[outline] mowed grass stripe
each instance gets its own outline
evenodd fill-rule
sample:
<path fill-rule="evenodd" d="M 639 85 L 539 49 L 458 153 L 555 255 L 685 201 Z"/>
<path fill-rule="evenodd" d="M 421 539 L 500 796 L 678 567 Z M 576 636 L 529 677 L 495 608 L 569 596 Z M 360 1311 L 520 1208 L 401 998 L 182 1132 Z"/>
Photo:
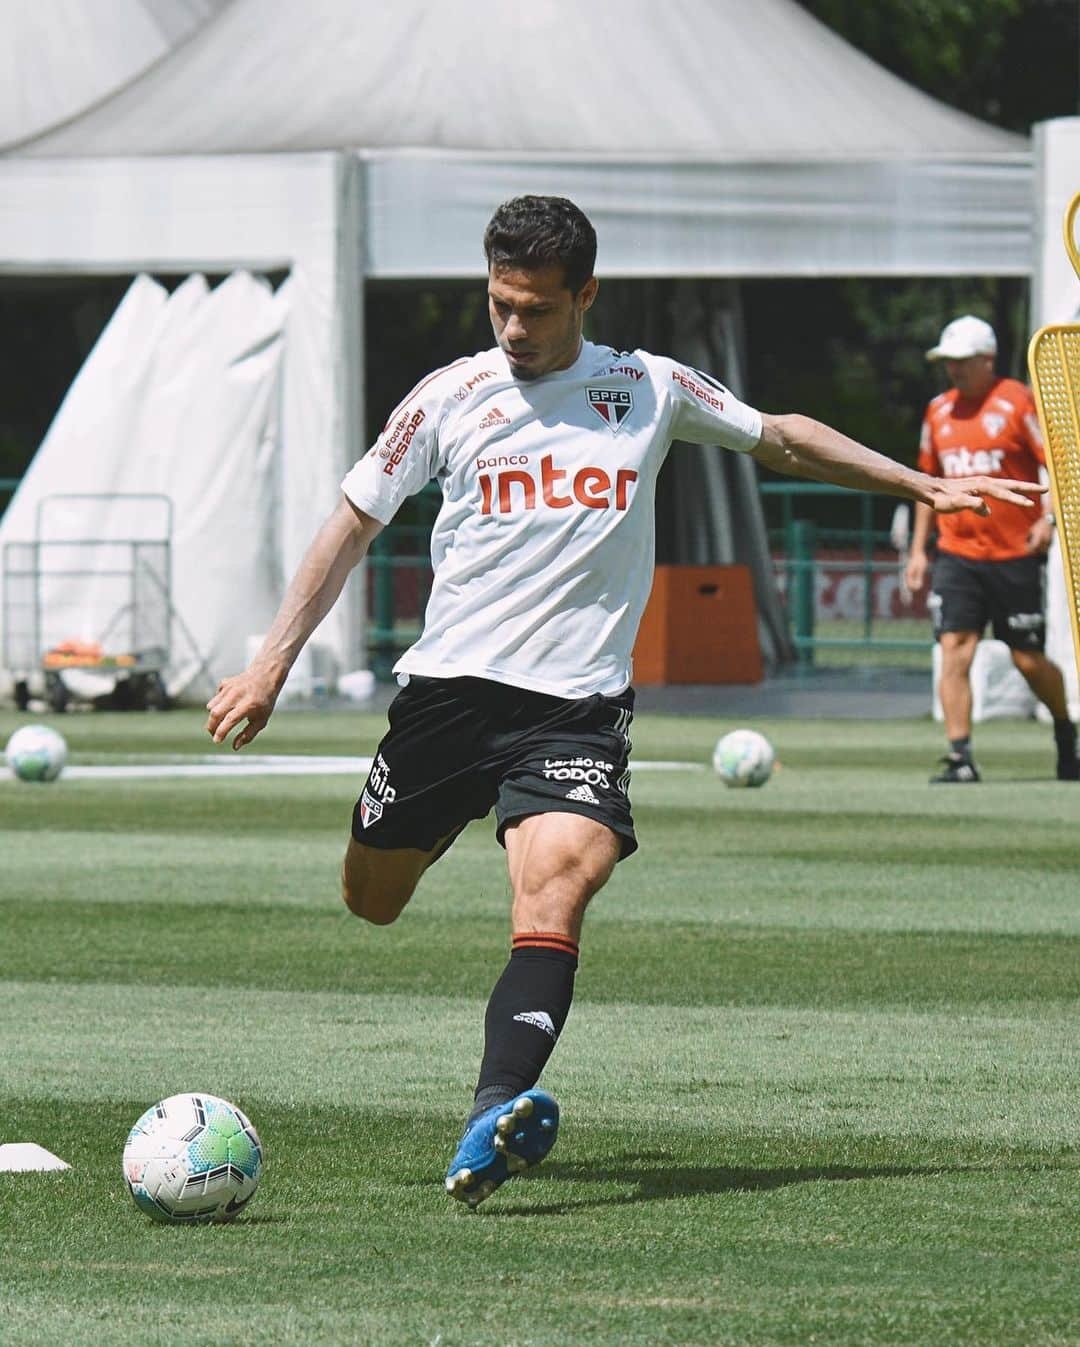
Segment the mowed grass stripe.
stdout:
<path fill-rule="evenodd" d="M 0 977 L 25 980 L 114 981 L 156 985 L 164 981 L 193 986 L 472 995 L 492 984 L 506 959 L 507 931 L 491 920 L 412 911 L 390 929 L 367 927 L 341 910 L 302 912 L 228 904 L 176 907 L 166 902 L 8 902 L 2 905 L 5 938 L 0 953 Z M 576 995 L 595 1001 L 623 1001 L 630 987 L 641 1004 L 768 1004 L 822 1007 L 889 1004 L 917 1006 L 983 1005 L 1062 1000 L 1080 996 L 1080 937 L 949 932 L 844 931 L 677 922 L 649 925 L 608 920 L 592 925 Z"/>
<path fill-rule="evenodd" d="M 119 1182 L 115 1147 L 139 1101 L 128 1097 L 85 1104 L 73 1171 L 36 1180 L 14 1175 L 0 1182 L 0 1200 L 19 1224 L 20 1244 L 4 1262 L 5 1326 L 17 1342 L 202 1343 L 212 1340 L 242 1343 L 520 1343 L 546 1347 L 573 1341 L 628 1344 L 807 1341 L 807 1333 L 835 1343 L 1064 1343 L 1076 1304 L 1075 1271 L 1080 1241 L 1067 1212 L 1079 1180 L 1073 1161 L 1019 1148 L 1008 1155 L 970 1143 L 837 1141 L 694 1134 L 606 1123 L 568 1127 L 559 1155 L 473 1218 L 438 1195 L 442 1126 L 412 1130 L 380 1110 L 268 1106 L 255 1119 L 275 1144 L 263 1189 L 236 1227 L 192 1231 L 151 1226 L 130 1204 Z M 2 1100 L 5 1115 L 32 1129 L 48 1120 L 45 1109 L 15 1099 Z M 462 1299 L 464 1268 L 476 1294 Z M 1038 1260 L 1022 1251 L 1044 1246 L 1054 1241 Z"/>
<path fill-rule="evenodd" d="M 638 774 L 630 789 L 636 816 L 646 831 L 652 823 L 656 842 L 664 846 L 663 827 L 691 823 L 699 839 L 732 850 L 795 846 L 827 856 L 838 844 L 833 829 L 815 825 L 829 819 L 843 842 L 849 835 L 848 853 L 871 848 L 885 860 L 907 858 L 926 847 L 931 863 L 942 844 L 976 855 L 975 833 L 1007 857 L 1045 846 L 1052 866 L 1061 840 L 1058 824 L 1074 824 L 1080 816 L 1080 790 L 1074 785 L 1040 780 L 989 782 L 966 791 L 929 788 L 923 775 L 913 779 L 885 769 L 855 771 L 837 767 L 830 761 L 781 772 L 762 790 L 729 790 L 714 774 L 694 770 Z M 352 806 L 364 782 L 359 776 L 299 777 L 220 776 L 211 778 L 65 779 L 46 785 L 0 780 L 0 813 L 5 831 L 74 831 L 134 832 L 144 829 L 205 836 L 276 835 L 283 830 L 334 834 L 343 846 L 350 826 Z"/>
<path fill-rule="evenodd" d="M 699 923 L 905 931 L 954 930 L 1080 934 L 1076 870 L 1064 864 L 1055 874 L 1041 869 L 1037 886 L 1018 875 L 1015 882 L 1003 883 L 997 857 L 982 846 L 977 857 L 965 850 L 942 865 L 833 859 L 821 868 L 798 854 L 760 853 L 745 844 L 744 830 L 685 828 L 666 827 L 646 810 L 646 845 L 657 832 L 664 842 L 621 868 L 591 908 L 586 929 L 586 949 L 596 923 L 687 921 Z M 43 865 L 40 834 L 28 830 L 4 835 L 0 919 L 5 901 L 60 902 L 166 902 L 173 906 L 245 904 L 256 920 L 261 909 L 272 906 L 337 913 L 341 841 L 337 832 L 284 831 L 272 836 L 238 833 L 224 841 L 216 833 L 196 847 L 186 835 L 144 830 L 124 837 L 84 830 L 67 832 Z M 509 884 L 490 820 L 472 826 L 444 859 L 425 876 L 409 914 L 453 912 L 468 918 L 491 918 L 502 930 L 507 920 Z M 732 847 L 719 857 L 714 852 L 721 834 Z M 650 863 L 654 850 L 663 851 L 662 865 Z"/>
<path fill-rule="evenodd" d="M 806 1136 L 955 1138 L 1053 1149 L 1080 1141 L 1080 1047 L 1073 1005 L 1024 1007 L 1025 1013 L 812 1012 L 796 1008 L 641 1006 L 631 1001 L 607 1005 L 577 1003 L 544 1079 L 563 1097 L 569 1127 L 628 1115 L 667 1134 L 683 1132 L 765 1136 L 793 1129 Z M 467 1107 L 481 1047 L 484 998 L 259 991 L 214 995 L 199 989 L 91 984 L 0 982 L 0 1020 L 21 1026 L 19 1035 L 0 1040 L 0 1078 L 27 1100 L 53 1100 L 52 1120 L 36 1139 L 65 1158 L 78 1137 L 82 1101 L 133 1097 L 146 1105 L 166 1094 L 197 1088 L 227 1095 L 243 1105 L 309 1103 L 423 1116 L 458 1115 Z"/>

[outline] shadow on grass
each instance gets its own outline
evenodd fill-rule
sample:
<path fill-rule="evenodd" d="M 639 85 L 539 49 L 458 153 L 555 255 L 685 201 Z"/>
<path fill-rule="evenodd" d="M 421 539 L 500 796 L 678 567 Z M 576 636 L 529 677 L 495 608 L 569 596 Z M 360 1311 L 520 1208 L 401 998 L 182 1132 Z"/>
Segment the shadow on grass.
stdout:
<path fill-rule="evenodd" d="M 513 1217 L 569 1214 L 584 1208 L 616 1206 L 709 1194 L 765 1192 L 797 1184 L 924 1177 L 991 1172 L 989 1167 L 977 1164 L 955 1165 L 808 1166 L 767 1169 L 674 1166 L 669 1168 L 643 1168 L 641 1162 L 654 1159 L 661 1165 L 665 1157 L 645 1155 L 600 1166 L 556 1164 L 543 1167 L 543 1177 L 561 1180 L 617 1184 L 630 1190 L 611 1195 L 537 1205 L 519 1203 L 512 1206 L 504 1203 L 482 1208 L 483 1215 Z M 1044 1169 L 1044 1164 L 1009 1168 Z"/>

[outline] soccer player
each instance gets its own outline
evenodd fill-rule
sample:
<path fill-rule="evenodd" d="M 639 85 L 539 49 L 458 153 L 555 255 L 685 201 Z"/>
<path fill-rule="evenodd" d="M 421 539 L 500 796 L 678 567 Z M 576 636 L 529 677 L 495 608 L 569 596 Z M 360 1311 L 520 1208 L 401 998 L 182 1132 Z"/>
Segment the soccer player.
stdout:
<path fill-rule="evenodd" d="M 637 849 L 630 805 L 631 650 L 654 570 L 654 482 L 673 439 L 722 446 L 780 471 L 921 500 L 936 511 L 988 511 L 988 498 L 1022 507 L 1043 488 L 984 476 L 948 480 L 915 472 L 801 415 L 761 415 L 707 374 L 645 351 L 621 352 L 582 339 L 583 318 L 597 295 L 595 230 L 583 213 L 565 198 L 524 196 L 501 205 L 485 230 L 489 309 L 497 345 L 428 375 L 394 409 L 379 438 L 342 481 L 342 496 L 300 564 L 264 644 L 246 671 L 224 680 L 209 704 L 208 730 L 219 744 L 235 730 L 234 749 L 251 742 L 267 723 L 289 668 L 375 537 L 406 497 L 435 478 L 444 497 L 431 539 L 434 578 L 422 635 L 394 667 L 401 688 L 389 711 L 389 726 L 354 811 L 342 876 L 344 902 L 355 915 L 382 926 L 397 919 L 423 875 L 471 821 L 494 811 L 512 888 L 510 956 L 486 1006 L 484 1050 L 471 1114 L 445 1180 L 450 1194 L 474 1207 L 508 1178 L 543 1159 L 556 1139 L 559 1106 L 537 1083 L 570 1010 L 584 912 L 618 863 Z"/>
<path fill-rule="evenodd" d="M 985 517 L 971 511 L 938 519 L 939 538 L 929 601 L 941 657 L 939 688 L 949 749 L 931 783 L 966 784 L 981 780 L 972 756 L 970 668 L 977 646 L 988 621 L 996 638 L 1008 644 L 1015 666 L 1053 716 L 1058 780 L 1080 779 L 1076 727 L 1070 722 L 1062 673 L 1044 654 L 1045 630 L 1043 587 L 1044 563 L 1055 525 L 1048 503 L 1035 514 L 1006 501 Z M 931 401 L 924 416 L 918 467 L 926 473 L 947 480 L 975 474 L 1037 482 L 1046 461 L 1032 395 L 1025 385 L 995 373 L 997 342 L 992 326 L 977 317 L 965 315 L 949 323 L 926 358 L 943 362 L 952 387 Z M 918 502 L 905 580 L 913 594 L 924 586 L 929 568 L 927 545 L 934 516 L 929 504 Z"/>

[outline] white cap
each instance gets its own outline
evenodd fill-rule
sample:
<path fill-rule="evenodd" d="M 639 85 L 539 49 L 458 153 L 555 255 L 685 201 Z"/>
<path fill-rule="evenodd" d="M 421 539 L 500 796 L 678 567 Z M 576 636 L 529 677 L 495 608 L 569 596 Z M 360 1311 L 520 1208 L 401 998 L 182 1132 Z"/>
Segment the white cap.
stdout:
<path fill-rule="evenodd" d="M 947 324 L 941 334 L 938 344 L 926 353 L 926 358 L 932 361 L 942 359 L 963 359 L 978 355 L 997 355 L 997 341 L 993 328 L 983 320 L 971 315 L 964 315 Z"/>

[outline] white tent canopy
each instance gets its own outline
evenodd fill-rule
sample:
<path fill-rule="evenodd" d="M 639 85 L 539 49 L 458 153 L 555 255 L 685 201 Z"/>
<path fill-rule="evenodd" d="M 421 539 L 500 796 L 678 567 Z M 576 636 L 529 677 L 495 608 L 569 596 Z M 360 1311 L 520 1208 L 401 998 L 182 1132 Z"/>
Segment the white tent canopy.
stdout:
<path fill-rule="evenodd" d="M 362 445 L 363 278 L 481 277 L 481 230 L 498 201 L 525 191 L 569 194 L 598 224 L 600 276 L 740 276 L 1029 274 L 1031 262 L 1032 178 L 1028 143 L 947 108 L 884 72 L 789 0 L 679 0 L 664 8 L 639 0 L 540 0 L 514 7 L 501 0 L 306 0 L 230 0 L 195 24 L 170 54 L 82 115 L 26 139 L 0 160 L 0 269 L 25 273 L 291 269 L 293 280 L 282 377 L 284 455 L 299 494 L 283 539 L 286 573 Z M 359 647 L 359 621 L 343 606 L 322 633 L 348 666 Z M 311 404 L 312 366 L 324 369 L 325 402 Z"/>
<path fill-rule="evenodd" d="M 0 147 L 11 147 L 79 116 L 135 79 L 166 56 L 228 0 L 108 0 L 107 4 L 86 5 L 85 0 L 7 0 L 3 13 L 4 39 L 0 46 Z"/>
<path fill-rule="evenodd" d="M 364 154 L 363 269 L 368 276 L 478 275 L 478 236 L 494 203 L 522 190 L 562 191 L 597 215 L 608 275 L 1026 274 L 1030 266 L 1031 174 L 1028 142 L 947 107 L 881 69 L 790 0 L 682 0 L 661 9 L 645 0 L 542 0 L 512 7 L 499 0 L 359 0 L 231 0 L 164 60 L 76 120 L 28 139 L 16 149 L 20 159 L 123 158 L 359 149 Z"/>
<path fill-rule="evenodd" d="M 790 0 L 682 0 L 660 8 L 649 0 L 541 0 L 513 7 L 500 0 L 399 0 L 394 4 L 331 0 L 234 0 L 168 60 L 73 124 L 37 138 L 23 153 L 65 156 L 319 150 L 349 145 L 386 149 L 413 147 L 472 151 L 563 152 L 786 160 L 923 155 L 983 155 L 1023 151 L 1024 140 L 946 107 L 883 70 Z"/>

